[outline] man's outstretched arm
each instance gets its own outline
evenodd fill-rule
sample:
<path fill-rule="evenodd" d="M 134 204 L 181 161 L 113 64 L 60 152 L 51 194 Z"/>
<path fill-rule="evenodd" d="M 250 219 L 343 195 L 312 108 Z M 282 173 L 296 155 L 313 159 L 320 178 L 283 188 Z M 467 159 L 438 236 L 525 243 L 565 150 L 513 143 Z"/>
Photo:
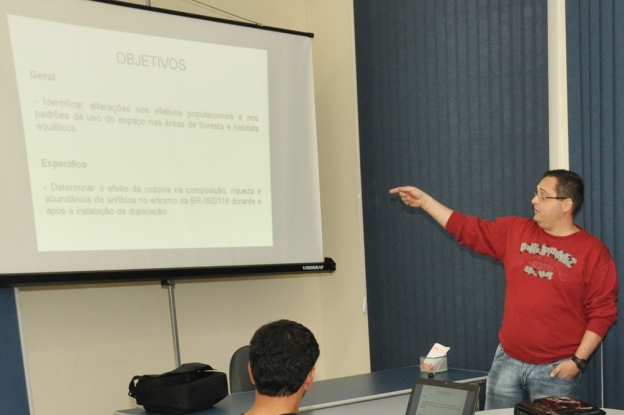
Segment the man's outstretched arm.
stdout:
<path fill-rule="evenodd" d="M 412 186 L 402 186 L 390 190 L 389 193 L 394 194 L 398 193 L 404 203 L 409 206 L 414 207 L 419 207 L 426 211 L 431 216 L 443 227 L 445 228 L 449 218 L 453 212 L 453 210 L 440 203 L 422 190 Z"/>

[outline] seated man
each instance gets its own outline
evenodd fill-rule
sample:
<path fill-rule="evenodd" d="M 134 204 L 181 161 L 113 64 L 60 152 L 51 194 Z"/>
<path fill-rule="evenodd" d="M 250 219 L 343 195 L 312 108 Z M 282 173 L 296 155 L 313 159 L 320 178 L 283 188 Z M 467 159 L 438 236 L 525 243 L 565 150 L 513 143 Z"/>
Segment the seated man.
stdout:
<path fill-rule="evenodd" d="M 311 388 L 315 370 L 315 364 L 320 353 L 318 344 L 314 336 L 309 329 L 298 323 L 287 320 L 279 320 L 260 327 L 256 332 L 250 342 L 250 353 L 249 372 L 251 380 L 256 388 L 255 402 L 252 407 L 245 415 L 296 415 L 302 398 L 305 392 Z"/>

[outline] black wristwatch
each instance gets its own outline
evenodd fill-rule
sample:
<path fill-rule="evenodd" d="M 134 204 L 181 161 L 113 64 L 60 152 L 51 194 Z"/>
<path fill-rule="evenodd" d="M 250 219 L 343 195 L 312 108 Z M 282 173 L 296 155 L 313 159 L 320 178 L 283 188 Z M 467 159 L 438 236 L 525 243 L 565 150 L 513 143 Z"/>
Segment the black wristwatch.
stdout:
<path fill-rule="evenodd" d="M 584 370 L 587 365 L 587 360 L 585 359 L 578 358 L 577 356 L 573 356 L 571 360 L 575 363 L 580 370 Z"/>

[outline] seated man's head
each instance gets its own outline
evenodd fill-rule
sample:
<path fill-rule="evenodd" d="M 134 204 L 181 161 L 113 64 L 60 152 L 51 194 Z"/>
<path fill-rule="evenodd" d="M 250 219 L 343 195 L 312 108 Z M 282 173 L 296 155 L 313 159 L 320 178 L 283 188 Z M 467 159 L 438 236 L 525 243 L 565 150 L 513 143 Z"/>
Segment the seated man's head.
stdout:
<path fill-rule="evenodd" d="M 280 320 L 264 325 L 258 329 L 251 340 L 249 356 L 250 360 L 250 374 L 259 394 L 274 397 L 285 397 L 296 393 L 307 380 L 311 383 L 314 371 L 314 367 L 320 353 L 318 344 L 312 332 L 301 324 L 287 320 Z"/>

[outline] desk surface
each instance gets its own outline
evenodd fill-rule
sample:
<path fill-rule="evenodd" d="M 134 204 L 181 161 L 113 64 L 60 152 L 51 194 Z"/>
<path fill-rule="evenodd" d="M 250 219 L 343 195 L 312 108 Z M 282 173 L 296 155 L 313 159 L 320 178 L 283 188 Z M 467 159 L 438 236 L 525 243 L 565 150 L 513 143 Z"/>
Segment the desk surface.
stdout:
<path fill-rule="evenodd" d="M 513 415 L 513 408 L 506 408 L 504 409 L 498 409 L 482 411 L 476 412 L 475 415 Z M 624 410 L 620 410 L 614 409 L 603 408 L 607 415 L 624 415 Z"/>
<path fill-rule="evenodd" d="M 428 374 L 420 372 L 419 366 L 410 366 L 410 367 L 386 370 L 365 374 L 325 380 L 314 382 L 310 391 L 306 393 L 302 401 L 300 412 L 310 412 L 319 409 L 407 394 L 410 392 L 415 378 L 426 378 Z M 194 413 L 198 415 L 239 415 L 249 409 L 253 405 L 255 391 L 231 394 L 211 408 Z M 446 372 L 435 374 L 435 379 L 458 382 L 469 383 L 481 382 L 487 380 L 487 372 L 456 369 L 450 369 Z M 114 415 L 142 415 L 147 414 L 142 408 L 135 408 L 117 411 Z"/>

